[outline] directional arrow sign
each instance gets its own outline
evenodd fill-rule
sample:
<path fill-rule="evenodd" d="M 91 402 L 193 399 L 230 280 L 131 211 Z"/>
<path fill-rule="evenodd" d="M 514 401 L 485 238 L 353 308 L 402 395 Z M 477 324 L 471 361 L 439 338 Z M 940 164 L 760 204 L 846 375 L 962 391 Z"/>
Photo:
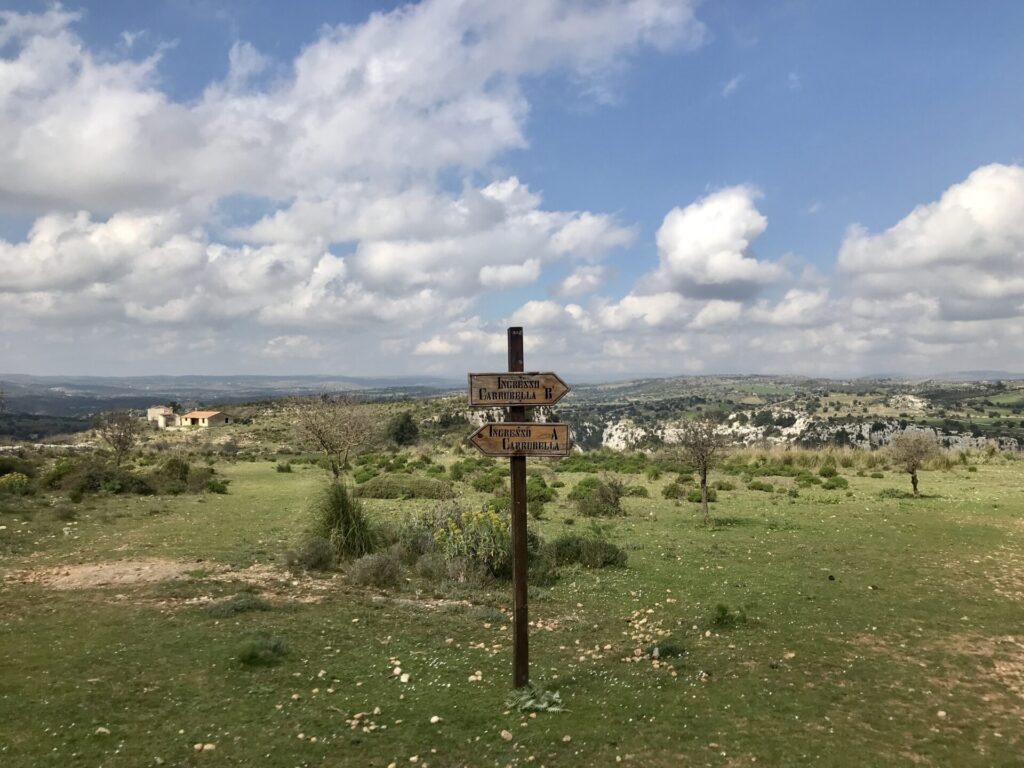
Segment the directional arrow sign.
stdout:
<path fill-rule="evenodd" d="M 567 456 L 570 450 L 569 425 L 562 423 L 508 422 L 486 424 L 470 437 L 470 442 L 486 456 Z"/>
<path fill-rule="evenodd" d="M 471 407 L 506 406 L 526 406 L 551 405 L 559 401 L 570 389 L 563 380 L 554 373 L 546 372 L 527 372 L 523 373 L 469 373 L 469 403 Z"/>

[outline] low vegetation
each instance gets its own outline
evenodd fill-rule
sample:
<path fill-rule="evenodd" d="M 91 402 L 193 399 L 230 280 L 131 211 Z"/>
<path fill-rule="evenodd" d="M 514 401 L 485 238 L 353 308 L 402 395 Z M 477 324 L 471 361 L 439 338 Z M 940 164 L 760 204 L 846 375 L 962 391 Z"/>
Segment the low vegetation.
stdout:
<path fill-rule="evenodd" d="M 646 453 L 600 451 L 528 464 L 531 687 L 510 697 L 510 506 L 507 463 L 464 453 L 414 405 L 381 404 L 388 417 L 408 411 L 421 432 L 414 445 L 401 447 L 382 430 L 334 473 L 326 459 L 281 428 L 273 440 L 197 442 L 148 435 L 117 463 L 108 448 L 67 455 L 27 448 L 0 458 L 0 547 L 4 602 L 0 672 L 6 698 L 20 703 L 6 718 L 2 764 L 182 765 L 213 760 L 242 765 L 361 764 L 496 765 L 686 764 L 1013 765 L 1024 747 L 1019 679 L 1021 636 L 1015 625 L 1024 550 L 1015 533 L 1024 510 L 1020 457 L 998 451 L 933 452 L 917 464 L 921 496 L 905 481 L 906 465 L 890 450 L 732 448 L 708 468 L 704 493 L 692 459 L 661 445 Z M 715 516 L 703 525 L 705 498 Z"/>

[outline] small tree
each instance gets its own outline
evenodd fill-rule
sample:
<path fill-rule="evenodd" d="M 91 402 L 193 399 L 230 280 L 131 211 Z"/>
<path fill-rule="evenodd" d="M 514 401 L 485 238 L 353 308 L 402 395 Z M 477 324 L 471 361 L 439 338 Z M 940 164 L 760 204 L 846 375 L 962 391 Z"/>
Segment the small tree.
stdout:
<path fill-rule="evenodd" d="M 307 446 L 323 454 L 334 479 L 338 481 L 343 470 L 348 467 L 351 452 L 367 444 L 373 435 L 375 424 L 370 405 L 346 396 L 334 396 L 325 394 L 314 398 L 296 400 L 292 408 L 296 427 L 300 437 Z"/>
<path fill-rule="evenodd" d="M 115 466 L 120 466 L 123 461 L 137 442 L 140 432 L 140 420 L 128 412 L 110 412 L 98 415 L 92 423 L 99 437 L 112 451 Z"/>
<path fill-rule="evenodd" d="M 918 431 L 912 432 L 905 431 L 893 438 L 890 444 L 890 452 L 894 463 L 910 474 L 914 496 L 919 496 L 917 471 L 929 460 L 939 454 L 939 448 L 934 438 L 930 433 Z"/>
<path fill-rule="evenodd" d="M 679 437 L 679 444 L 692 465 L 696 468 L 700 481 L 701 501 L 705 524 L 710 522 L 707 479 L 708 473 L 727 444 L 725 436 L 719 433 L 717 424 L 709 418 L 698 418 L 683 423 Z"/>
<path fill-rule="evenodd" d="M 399 446 L 413 445 L 418 439 L 419 435 L 419 429 L 410 411 L 405 411 L 394 416 L 389 422 L 387 426 L 386 432 L 388 439 Z"/>

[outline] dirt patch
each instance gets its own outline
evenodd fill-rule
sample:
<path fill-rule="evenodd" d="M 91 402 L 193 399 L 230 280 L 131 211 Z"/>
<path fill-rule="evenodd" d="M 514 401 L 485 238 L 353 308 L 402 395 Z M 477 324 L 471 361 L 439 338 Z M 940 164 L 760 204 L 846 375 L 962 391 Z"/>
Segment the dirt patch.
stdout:
<path fill-rule="evenodd" d="M 141 560 L 69 565 L 26 572 L 16 575 L 13 580 L 23 583 L 36 584 L 56 589 L 65 590 L 128 586 L 187 578 L 189 573 L 201 569 L 199 564 L 164 560 Z"/>

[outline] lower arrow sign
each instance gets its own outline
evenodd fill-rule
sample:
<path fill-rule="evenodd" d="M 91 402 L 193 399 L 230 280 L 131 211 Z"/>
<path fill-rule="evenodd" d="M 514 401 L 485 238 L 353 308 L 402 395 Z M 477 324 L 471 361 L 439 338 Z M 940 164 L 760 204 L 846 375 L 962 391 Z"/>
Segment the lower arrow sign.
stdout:
<path fill-rule="evenodd" d="M 494 456 L 565 456 L 569 454 L 571 445 L 568 425 L 563 423 L 503 422 L 485 424 L 469 438 L 471 443 L 485 455 Z"/>

